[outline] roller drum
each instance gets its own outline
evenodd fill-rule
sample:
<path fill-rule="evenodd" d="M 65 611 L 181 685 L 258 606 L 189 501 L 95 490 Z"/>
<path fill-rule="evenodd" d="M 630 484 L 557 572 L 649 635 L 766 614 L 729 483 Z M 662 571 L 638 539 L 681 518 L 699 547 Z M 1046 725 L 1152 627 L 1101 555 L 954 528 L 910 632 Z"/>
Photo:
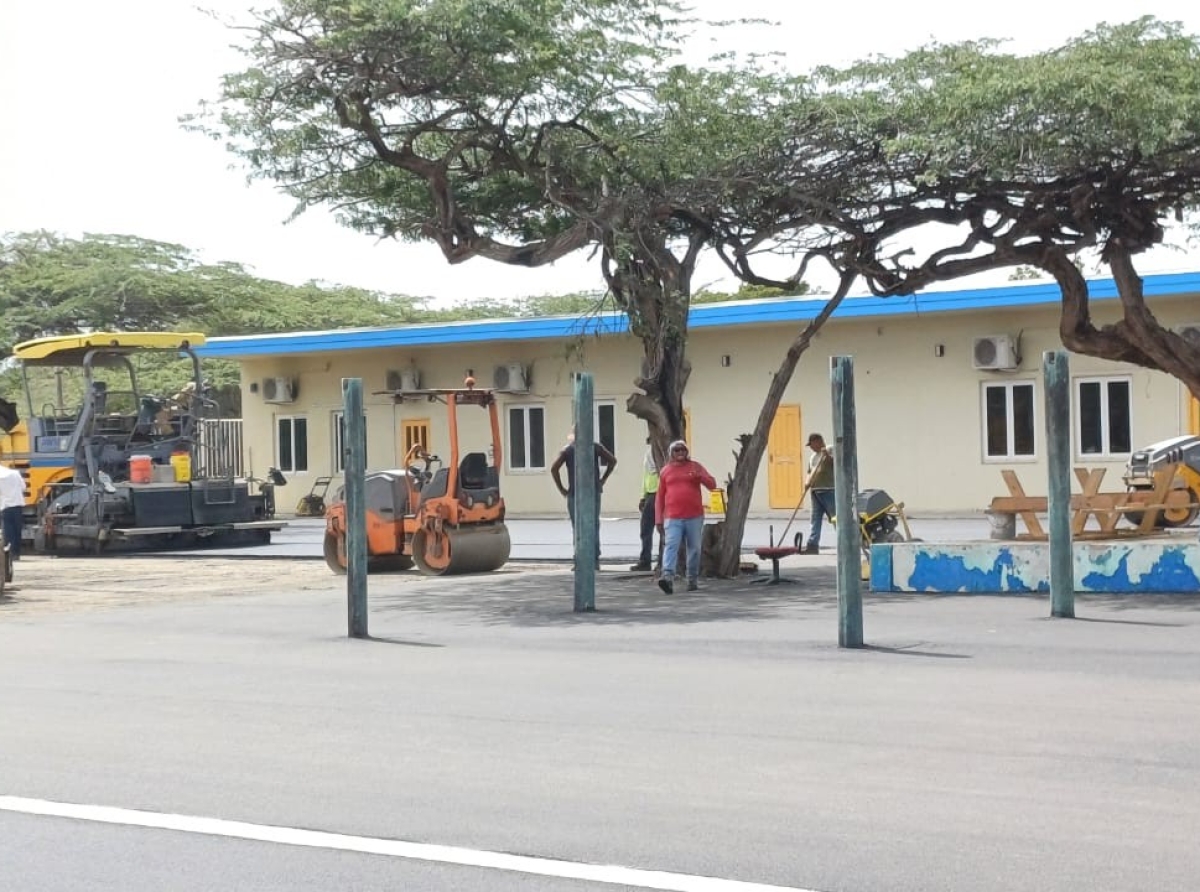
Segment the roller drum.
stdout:
<path fill-rule="evenodd" d="M 511 549 L 510 536 L 504 523 L 453 528 L 445 527 L 439 531 L 419 530 L 414 533 L 412 546 L 413 556 L 421 572 L 430 575 L 452 575 L 494 571 L 508 560 Z"/>

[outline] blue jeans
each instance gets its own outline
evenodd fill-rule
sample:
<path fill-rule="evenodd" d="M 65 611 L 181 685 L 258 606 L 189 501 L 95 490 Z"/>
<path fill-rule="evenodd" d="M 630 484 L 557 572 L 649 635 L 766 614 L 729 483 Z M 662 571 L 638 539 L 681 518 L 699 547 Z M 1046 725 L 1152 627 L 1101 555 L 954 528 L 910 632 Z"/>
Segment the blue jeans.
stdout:
<path fill-rule="evenodd" d="M 812 516 L 810 533 L 808 543 L 810 547 L 817 547 L 820 543 L 824 518 L 828 516 L 832 520 L 835 516 L 835 491 L 831 489 L 812 489 L 811 494 L 811 512 Z"/>
<path fill-rule="evenodd" d="M 662 571 L 663 578 L 672 579 L 678 562 L 678 550 L 682 539 L 686 548 L 686 574 L 689 582 L 694 582 L 698 579 L 704 519 L 703 515 L 695 518 L 677 519 L 666 519 L 664 523 L 664 537 L 665 541 Z"/>
<path fill-rule="evenodd" d="M 21 536 L 23 524 L 23 508 L 19 506 L 2 509 L 2 524 L 4 539 L 8 546 L 11 559 L 19 560 L 21 552 Z"/>

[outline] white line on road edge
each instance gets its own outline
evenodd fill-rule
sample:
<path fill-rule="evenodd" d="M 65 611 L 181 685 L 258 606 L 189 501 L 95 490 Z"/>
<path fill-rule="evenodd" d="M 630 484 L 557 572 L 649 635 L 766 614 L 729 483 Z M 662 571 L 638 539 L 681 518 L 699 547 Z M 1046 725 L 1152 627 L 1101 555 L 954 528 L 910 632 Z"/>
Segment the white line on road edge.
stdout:
<path fill-rule="evenodd" d="M 76 804 L 0 795 L 0 811 L 65 818 L 98 823 L 132 826 L 280 844 L 347 851 L 440 863 L 673 892 L 816 892 L 812 890 L 610 865 L 598 865 L 439 845 L 348 835 L 211 818 L 159 813 L 114 807 Z"/>

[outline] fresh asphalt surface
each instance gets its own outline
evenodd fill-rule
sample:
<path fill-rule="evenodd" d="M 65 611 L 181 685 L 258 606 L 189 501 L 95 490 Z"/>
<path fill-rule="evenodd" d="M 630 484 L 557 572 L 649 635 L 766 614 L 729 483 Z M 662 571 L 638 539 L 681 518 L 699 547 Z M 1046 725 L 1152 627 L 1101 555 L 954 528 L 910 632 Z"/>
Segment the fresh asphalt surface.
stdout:
<path fill-rule="evenodd" d="M 510 517 L 506 520 L 512 540 L 512 561 L 570 561 L 573 552 L 572 529 L 567 518 Z M 203 555 L 228 555 L 232 557 L 321 557 L 324 523 L 321 518 L 283 518 L 289 525 L 273 535 L 271 545 L 260 548 L 205 549 Z M 639 520 L 631 515 L 604 515 L 601 521 L 602 562 L 627 565 L 637 560 L 640 547 Z M 913 536 L 929 541 L 953 541 L 989 538 L 990 524 L 984 516 L 968 518 L 924 518 L 911 520 Z M 792 539 L 798 531 L 807 542 L 809 525 L 806 513 L 798 516 L 789 524 L 789 512 L 778 517 L 748 519 L 743 540 L 745 552 L 750 553 L 757 547 Z M 826 523 L 822 543 L 831 553 L 836 544 L 836 529 Z"/>
<path fill-rule="evenodd" d="M 864 650 L 838 649 L 835 561 L 826 555 L 785 564 L 796 584 L 773 587 L 710 580 L 696 595 L 668 597 L 617 563 L 634 557 L 636 526 L 631 519 L 603 523 L 609 565 L 599 576 L 596 614 L 572 613 L 570 570 L 520 562 L 494 575 L 448 579 L 371 577 L 370 640 L 346 639 L 346 597 L 338 579 L 316 589 L 0 620 L 0 887 L 21 892 L 195 890 L 444 890 L 761 889 L 705 881 L 705 877 L 825 892 L 1194 889 L 1200 872 L 1200 601 L 1191 597 L 1078 598 L 1078 620 L 1050 620 L 1044 597 L 866 596 Z M 554 865 L 536 874 L 447 863 L 445 858 L 363 854 L 337 842 L 347 838 L 421 843 L 643 870 L 590 881 L 564 878 Z M 345 835 L 311 848 L 196 832 L 192 817 Z M 565 560 L 570 527 L 562 521 L 514 521 L 514 554 L 529 560 Z M 24 800 L 144 810 L 151 826 L 39 815 Z M 313 555 L 319 522 L 292 525 L 272 548 Z M 975 521 L 927 521 L 913 532 L 930 540 L 936 525 Z M 184 815 L 180 829 L 161 829 L 161 815 Z M 238 561 L 230 561 L 230 591 L 236 591 Z"/>

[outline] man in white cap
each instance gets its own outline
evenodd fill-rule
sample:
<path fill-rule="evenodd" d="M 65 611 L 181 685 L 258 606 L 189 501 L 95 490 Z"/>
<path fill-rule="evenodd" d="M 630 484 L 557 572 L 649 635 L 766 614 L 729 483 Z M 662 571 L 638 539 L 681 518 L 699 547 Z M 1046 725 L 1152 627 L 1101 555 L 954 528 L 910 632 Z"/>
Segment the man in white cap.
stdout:
<path fill-rule="evenodd" d="M 664 531 L 664 550 L 662 572 L 658 585 L 667 594 L 674 593 L 674 573 L 677 567 L 680 542 L 684 542 L 686 549 L 687 591 L 697 591 L 704 518 L 704 508 L 701 491 L 702 485 L 712 491 L 716 486 L 716 481 L 704 466 L 690 458 L 688 447 L 682 439 L 670 443 L 668 461 L 660 471 L 658 488 L 656 494 L 656 520 Z"/>

